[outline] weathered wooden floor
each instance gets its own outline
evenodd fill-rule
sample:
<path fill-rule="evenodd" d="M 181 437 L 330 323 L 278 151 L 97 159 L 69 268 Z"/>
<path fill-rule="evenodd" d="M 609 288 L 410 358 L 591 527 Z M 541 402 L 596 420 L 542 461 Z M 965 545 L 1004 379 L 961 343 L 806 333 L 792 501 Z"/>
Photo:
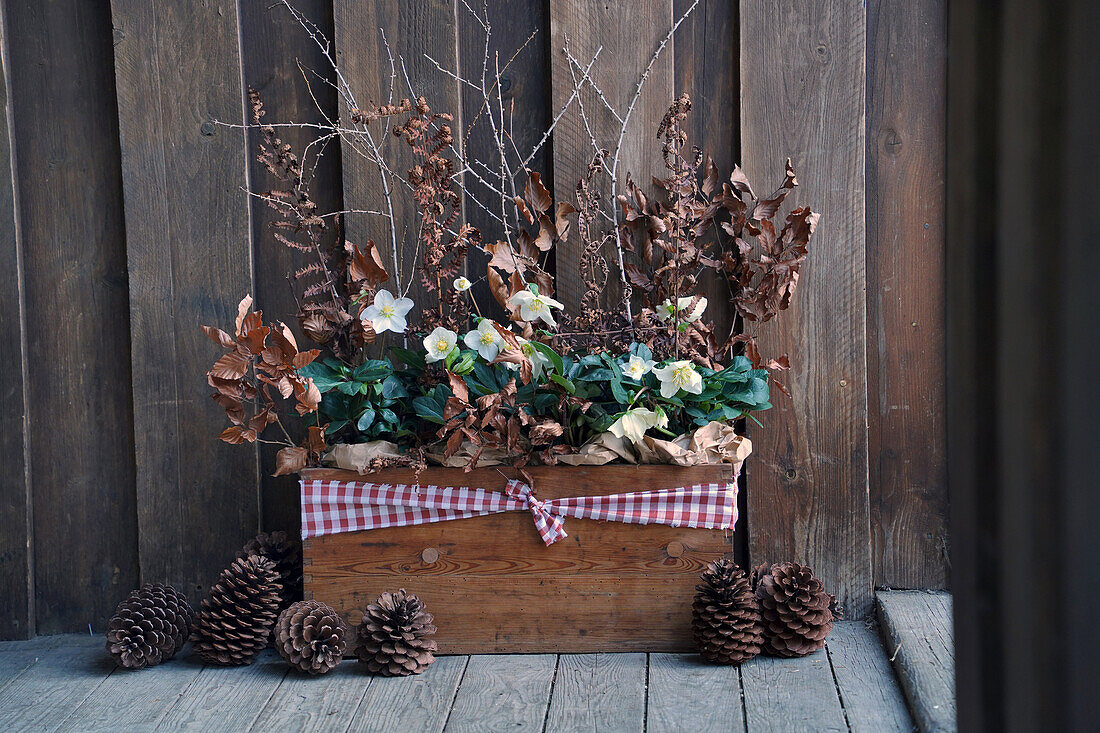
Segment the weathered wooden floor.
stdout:
<path fill-rule="evenodd" d="M 884 642 L 915 720 L 921 731 L 956 731 L 955 668 L 952 629 L 952 600 L 950 594 L 918 591 L 892 591 L 878 593 L 877 609 Z"/>
<path fill-rule="evenodd" d="M 860 624 L 848 622 L 836 626 L 826 651 L 795 661 L 759 657 L 739 669 L 702 665 L 694 655 L 651 654 L 443 656 L 421 676 L 402 679 L 373 678 L 351 659 L 326 676 L 312 679 L 292 672 L 270 649 L 254 665 L 242 668 L 203 667 L 186 647 L 177 659 L 139 673 L 117 669 L 104 651 L 102 636 L 69 635 L 0 644 L 0 730 L 87 731 L 205 730 L 464 731 L 575 731 L 911 731 L 913 724 L 877 633 Z"/>

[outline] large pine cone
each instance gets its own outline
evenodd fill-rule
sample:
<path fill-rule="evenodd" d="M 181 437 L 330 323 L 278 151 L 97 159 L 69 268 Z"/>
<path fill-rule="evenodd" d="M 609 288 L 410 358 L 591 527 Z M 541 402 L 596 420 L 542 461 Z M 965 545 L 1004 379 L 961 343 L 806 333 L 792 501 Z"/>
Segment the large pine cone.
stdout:
<path fill-rule="evenodd" d="M 695 644 L 704 660 L 718 664 L 737 665 L 758 655 L 764 642 L 762 622 L 758 603 L 753 592 L 749 576 L 731 560 L 724 559 L 709 563 L 702 575 L 693 604 L 693 618 L 692 627 Z"/>
<path fill-rule="evenodd" d="M 117 607 L 108 625 L 106 648 L 121 667 L 140 669 L 158 664 L 173 657 L 187 640 L 194 613 L 186 598 L 170 586 L 158 584 L 144 584 L 140 589 L 132 591 Z"/>
<path fill-rule="evenodd" d="M 268 558 L 275 563 L 282 589 L 280 609 L 284 609 L 292 603 L 302 599 L 302 551 L 301 542 L 282 531 L 276 531 L 269 534 L 263 532 L 247 542 L 237 554 L 236 559 L 244 559 L 251 555 L 258 555 Z"/>
<path fill-rule="evenodd" d="M 424 605 L 417 597 L 402 589 L 396 593 L 383 593 L 374 604 L 369 605 L 358 628 L 359 661 L 366 664 L 371 672 L 385 676 L 403 676 L 420 673 L 435 661 L 434 654 L 438 646 L 432 636 L 436 631 L 432 615 L 426 612 Z"/>
<path fill-rule="evenodd" d="M 825 591 L 822 581 L 815 577 L 810 567 L 791 562 L 772 565 L 766 563 L 756 567 L 753 572 L 753 583 L 764 626 L 765 652 L 779 657 L 798 657 L 807 655 L 823 648 L 834 621 L 842 617 L 834 596 Z"/>
<path fill-rule="evenodd" d="M 224 665 L 239 665 L 250 664 L 258 653 L 267 646 L 268 639 L 279 612 L 280 590 L 279 576 L 274 562 L 258 555 L 251 555 L 244 559 L 237 560 L 223 572 L 207 598 L 203 600 L 193 624 L 192 640 L 195 652 L 208 663 Z"/>
<path fill-rule="evenodd" d="M 347 627 L 334 609 L 320 601 L 310 600 L 294 603 L 280 614 L 275 629 L 276 648 L 283 659 L 294 668 L 314 675 L 327 673 L 339 664 L 346 649 L 346 639 Z"/>

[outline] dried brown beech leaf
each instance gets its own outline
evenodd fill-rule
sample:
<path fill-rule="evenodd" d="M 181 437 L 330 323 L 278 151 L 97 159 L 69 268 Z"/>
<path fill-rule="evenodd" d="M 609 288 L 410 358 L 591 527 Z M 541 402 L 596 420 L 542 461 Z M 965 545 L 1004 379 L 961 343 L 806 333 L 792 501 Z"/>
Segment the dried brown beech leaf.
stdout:
<path fill-rule="evenodd" d="M 210 372 L 213 377 L 226 380 L 238 380 L 245 376 L 250 365 L 251 361 L 249 357 L 239 351 L 234 351 L 224 355 L 215 362 Z"/>
<path fill-rule="evenodd" d="M 448 383 L 454 396 L 463 403 L 469 403 L 469 398 L 468 389 L 463 379 L 449 370 L 447 374 Z"/>
<path fill-rule="evenodd" d="M 315 411 L 319 405 L 321 400 L 321 394 L 311 378 L 308 379 L 296 381 L 294 385 L 294 393 L 298 402 L 296 409 L 299 414 L 303 415 Z"/>
<path fill-rule="evenodd" d="M 320 426 L 308 426 L 307 440 L 303 445 L 314 455 L 318 457 L 326 450 L 327 446 L 324 436 L 324 432 L 326 425 Z"/>
<path fill-rule="evenodd" d="M 528 180 L 525 189 L 525 196 L 531 207 L 537 214 L 541 214 L 549 209 L 552 203 L 552 199 L 549 192 L 541 181 L 541 177 L 539 173 L 528 169 Z"/>
<path fill-rule="evenodd" d="M 367 245 L 363 248 L 351 243 L 346 243 L 345 248 L 349 251 L 348 272 L 348 279 L 352 282 L 363 281 L 372 289 L 389 280 L 389 276 L 386 270 L 373 240 L 368 240 Z"/>
<path fill-rule="evenodd" d="M 487 278 L 490 290 L 496 300 L 502 308 L 508 309 L 507 301 L 510 295 L 508 287 L 499 273 L 494 267 L 487 267 Z"/>
<path fill-rule="evenodd" d="M 273 476 L 278 476 L 295 474 L 308 465 L 309 461 L 309 450 L 303 447 L 285 447 L 276 453 L 276 470 Z"/>
<path fill-rule="evenodd" d="M 224 430 L 218 437 L 225 442 L 232 444 L 250 443 L 255 442 L 257 435 L 255 430 L 250 429 L 246 429 L 238 425 L 234 425 Z"/>
<path fill-rule="evenodd" d="M 236 333 L 240 334 L 242 330 L 242 325 L 244 320 L 250 309 L 253 302 L 251 295 L 246 295 L 240 302 L 238 306 L 238 313 L 235 322 L 235 327 Z"/>
<path fill-rule="evenodd" d="M 570 230 L 569 215 L 576 213 L 577 209 L 569 202 L 559 201 L 556 206 L 555 221 L 555 227 L 559 240 L 563 242 L 567 241 Z"/>
<path fill-rule="evenodd" d="M 534 224 L 535 218 L 523 198 L 519 196 L 515 196 L 513 200 L 519 212 L 526 220 L 530 224 Z"/>
<path fill-rule="evenodd" d="M 236 349 L 236 340 L 226 332 L 214 327 L 206 326 L 202 326 L 203 331 L 210 339 L 224 348 L 229 349 Z"/>

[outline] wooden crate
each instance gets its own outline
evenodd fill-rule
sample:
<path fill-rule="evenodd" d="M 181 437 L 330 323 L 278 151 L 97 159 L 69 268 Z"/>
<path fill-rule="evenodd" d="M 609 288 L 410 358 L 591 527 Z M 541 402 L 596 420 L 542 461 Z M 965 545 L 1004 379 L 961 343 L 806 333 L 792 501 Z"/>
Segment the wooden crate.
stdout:
<path fill-rule="evenodd" d="M 548 547 L 544 545 L 528 512 L 513 512 L 420 525 L 327 535 L 304 540 L 305 597 L 324 601 L 337 609 L 352 626 L 359 623 L 364 607 L 383 591 L 404 588 L 422 598 L 435 617 L 441 654 L 631 651 L 690 651 L 690 606 L 698 576 L 706 563 L 733 552 L 733 532 L 658 525 L 643 525 L 565 518 L 568 537 Z M 528 469 L 539 499 L 600 495 L 734 481 L 732 465 L 687 467 L 661 466 L 535 467 Z M 432 468 L 419 474 L 420 484 L 480 487 L 503 491 L 507 478 L 523 478 L 513 469 L 488 468 L 466 473 L 459 469 Z M 414 484 L 414 472 L 395 468 L 364 477 L 354 472 L 330 469 L 303 470 L 302 478 Z"/>

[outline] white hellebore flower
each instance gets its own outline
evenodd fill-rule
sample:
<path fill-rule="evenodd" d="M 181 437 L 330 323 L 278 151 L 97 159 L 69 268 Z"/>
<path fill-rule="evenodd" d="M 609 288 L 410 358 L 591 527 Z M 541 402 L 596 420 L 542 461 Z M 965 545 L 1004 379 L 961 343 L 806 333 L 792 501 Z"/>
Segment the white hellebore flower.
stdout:
<path fill-rule="evenodd" d="M 703 388 L 702 379 L 691 362 L 684 360 L 670 362 L 667 366 L 652 370 L 661 382 L 660 394 L 666 398 L 676 395 L 681 389 L 689 393 L 698 394 L 702 392 Z"/>
<path fill-rule="evenodd" d="M 624 375 L 635 381 L 640 381 L 642 377 L 653 369 L 655 363 L 653 360 L 645 359 L 637 355 L 631 355 L 627 363 L 623 366 L 622 370 Z"/>
<path fill-rule="evenodd" d="M 508 303 L 509 308 L 515 311 L 518 307 L 520 318 L 525 321 L 533 322 L 540 319 L 553 327 L 557 325 L 554 319 L 552 309 L 560 309 L 564 307 L 562 303 L 544 295 L 537 294 L 529 289 L 519 291 L 509 298 Z"/>
<path fill-rule="evenodd" d="M 376 334 L 380 334 L 386 331 L 391 331 L 397 333 L 404 333 L 407 327 L 406 316 L 414 304 L 412 300 L 404 297 L 396 298 L 388 291 L 382 290 L 376 294 L 373 304 L 365 309 L 361 316 L 363 320 L 370 323 Z"/>
<path fill-rule="evenodd" d="M 641 442 L 647 429 L 654 427 L 667 427 L 669 418 L 661 411 L 654 411 L 644 408 L 636 408 L 622 413 L 616 421 L 609 427 L 609 431 L 618 438 L 625 438 L 635 443 Z"/>
<path fill-rule="evenodd" d="M 433 363 L 444 360 L 456 345 L 457 339 L 457 334 L 450 330 L 440 326 L 435 328 L 423 341 L 426 352 L 426 363 Z"/>
<path fill-rule="evenodd" d="M 680 311 L 681 321 L 689 323 L 696 321 L 701 317 L 707 306 L 707 299 L 704 297 L 699 297 L 695 307 L 689 312 L 686 310 L 694 299 L 693 297 L 682 297 L 677 299 L 677 305 L 675 309 L 672 306 L 671 301 L 667 299 L 657 307 L 656 314 L 657 318 L 663 322 L 667 322 L 675 316 L 677 311 Z"/>
<path fill-rule="evenodd" d="M 461 292 L 469 290 L 472 285 L 472 282 L 464 276 L 460 276 L 453 281 L 453 285 L 456 291 Z"/>
<path fill-rule="evenodd" d="M 522 353 L 531 361 L 533 378 L 538 379 L 543 372 L 545 368 L 552 365 L 551 360 L 541 351 L 536 348 L 527 340 L 520 337 L 517 337 L 520 344 Z M 519 366 L 508 364 L 511 366 Z"/>
<path fill-rule="evenodd" d="M 491 363 L 495 359 L 504 345 L 504 341 L 497 331 L 494 322 L 489 319 L 483 319 L 474 330 L 469 331 L 464 337 L 464 342 L 468 347 L 477 351 L 482 358 Z"/>

